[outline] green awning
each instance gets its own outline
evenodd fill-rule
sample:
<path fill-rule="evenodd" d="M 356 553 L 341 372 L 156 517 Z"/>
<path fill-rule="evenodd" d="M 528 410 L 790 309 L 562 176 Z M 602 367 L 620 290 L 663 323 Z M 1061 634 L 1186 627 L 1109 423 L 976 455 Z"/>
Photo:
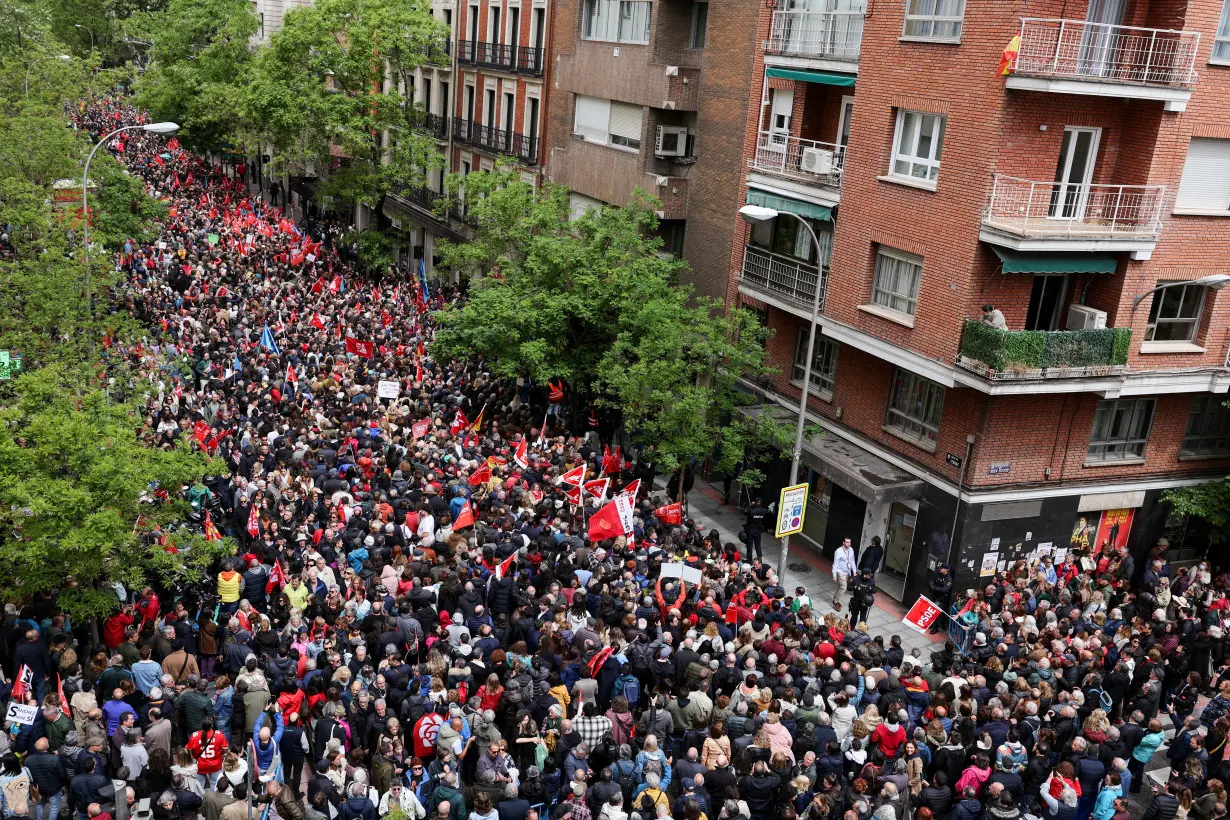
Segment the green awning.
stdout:
<path fill-rule="evenodd" d="M 747 195 L 747 204 L 771 208 L 775 210 L 788 212 L 812 219 L 832 221 L 832 209 L 828 207 L 780 196 L 756 189 L 749 189 Z"/>
<path fill-rule="evenodd" d="M 1087 253 L 1033 252 L 1021 252 L 993 245 L 990 247 L 1002 261 L 1002 269 L 1004 273 L 1027 273 L 1031 274 L 1046 273 L 1115 273 L 1117 269 L 1117 259 L 1109 254 Z"/>
<path fill-rule="evenodd" d="M 856 76 L 852 75 L 817 71 L 773 67 L 766 70 L 767 77 L 844 87 L 854 87 L 856 80 Z"/>

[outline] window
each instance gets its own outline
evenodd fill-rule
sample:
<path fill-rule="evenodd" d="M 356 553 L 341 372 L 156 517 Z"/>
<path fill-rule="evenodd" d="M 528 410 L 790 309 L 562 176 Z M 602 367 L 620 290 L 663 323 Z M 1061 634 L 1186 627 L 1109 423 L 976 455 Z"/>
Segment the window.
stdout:
<path fill-rule="evenodd" d="M 640 44 L 648 43 L 651 11 L 651 3 L 646 0 L 585 0 L 583 14 L 583 35 L 584 39 Z"/>
<path fill-rule="evenodd" d="M 1144 341 L 1194 341 L 1199 328 L 1206 288 L 1202 286 L 1176 284 L 1154 292 Z"/>
<path fill-rule="evenodd" d="M 693 7 L 692 26 L 690 47 L 694 49 L 704 48 L 706 43 L 706 37 L 707 21 L 709 6 L 708 2 L 694 2 Z"/>
<path fill-rule="evenodd" d="M 1208 395 L 1197 397 L 1193 401 L 1186 433 L 1180 451 L 1180 455 L 1195 456 L 1230 455 L 1230 409 L 1226 408 L 1224 401 L 1218 396 Z"/>
<path fill-rule="evenodd" d="M 1230 139 L 1209 139 L 1193 138 L 1190 142 L 1177 197 L 1176 207 L 1180 209 L 1230 211 Z M 1230 40 L 1227 44 L 1227 59 L 1230 60 Z M 1230 9 L 1230 0 L 1227 0 L 1227 9 Z"/>
<path fill-rule="evenodd" d="M 574 126 L 573 132 L 587 141 L 639 150 L 643 110 L 640 106 L 582 95 L 576 95 Z"/>
<path fill-rule="evenodd" d="M 895 368 L 890 393 L 888 408 L 885 425 L 900 434 L 934 446 L 937 438 L 943 403 L 944 391 L 942 386 L 927 379 L 899 368 Z"/>
<path fill-rule="evenodd" d="M 921 258 L 882 248 L 877 251 L 875 272 L 872 289 L 872 302 L 876 304 L 907 315 L 914 316 L 916 310 L 918 290 L 922 267 Z"/>
<path fill-rule="evenodd" d="M 838 349 L 837 344 L 822 337 L 817 330 L 813 351 L 812 368 L 810 375 L 812 389 L 818 390 L 831 396 L 834 389 Z M 803 383 L 809 332 L 808 327 L 800 327 L 797 333 L 796 348 L 791 377 L 794 382 Z"/>
<path fill-rule="evenodd" d="M 1139 459 L 1143 459 L 1156 401 L 1152 399 L 1101 400 L 1097 406 L 1087 456 L 1087 462 L 1105 463 Z"/>
<path fill-rule="evenodd" d="M 956 41 L 961 37 L 965 0 L 906 0 L 906 6 L 903 36 L 914 38 L 942 41 Z"/>
<path fill-rule="evenodd" d="M 1211 59 L 1217 62 L 1230 62 L 1230 0 L 1226 0 L 1221 13 L 1219 25 L 1216 34 Z"/>
<path fill-rule="evenodd" d="M 903 110 L 898 112 L 891 171 L 891 175 L 935 182 L 938 177 L 941 150 L 946 118 L 938 115 Z"/>

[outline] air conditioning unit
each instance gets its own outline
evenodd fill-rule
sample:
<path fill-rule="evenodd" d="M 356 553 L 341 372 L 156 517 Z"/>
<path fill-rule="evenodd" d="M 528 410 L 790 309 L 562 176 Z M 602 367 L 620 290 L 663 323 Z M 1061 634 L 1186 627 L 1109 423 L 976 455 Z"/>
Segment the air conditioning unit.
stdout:
<path fill-rule="evenodd" d="M 1066 330 L 1080 330 L 1105 329 L 1107 320 L 1107 312 L 1083 305 L 1075 304 L 1069 307 L 1066 325 Z"/>
<path fill-rule="evenodd" d="M 801 170 L 818 175 L 831 173 L 834 166 L 834 152 L 830 150 L 820 149 L 812 147 L 803 147 L 801 157 Z"/>
<path fill-rule="evenodd" d="M 655 155 L 661 157 L 681 157 L 686 156 L 688 131 L 686 127 L 678 126 L 668 126 L 658 125 L 657 132 Z"/>

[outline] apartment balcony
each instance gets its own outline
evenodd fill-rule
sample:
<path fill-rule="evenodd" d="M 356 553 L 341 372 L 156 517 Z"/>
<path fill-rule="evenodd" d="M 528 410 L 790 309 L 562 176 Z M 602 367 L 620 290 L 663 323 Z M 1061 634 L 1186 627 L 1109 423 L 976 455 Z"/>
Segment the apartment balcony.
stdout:
<path fill-rule="evenodd" d="M 1167 187 L 1158 185 L 1086 185 L 1028 180 L 996 173 L 989 205 L 983 216 L 980 239 L 993 245 L 1024 251 L 1130 251 L 1134 259 L 1148 259 L 1156 245 L 1161 231 L 1161 216 Z"/>
<path fill-rule="evenodd" d="M 822 273 L 818 267 L 790 257 L 747 244 L 739 281 L 739 290 L 745 294 L 806 319 L 810 319 L 818 282 L 820 289 L 819 311 L 823 311 L 824 307 L 827 272 Z"/>
<path fill-rule="evenodd" d="M 508 73 L 518 73 L 533 76 L 541 76 L 543 72 L 543 49 L 529 46 L 518 46 L 469 40 L 460 40 L 458 46 L 458 63 Z"/>
<path fill-rule="evenodd" d="M 428 113 L 425 115 L 422 130 L 437 140 L 441 142 L 447 141 L 449 129 L 449 116 Z"/>
<path fill-rule="evenodd" d="M 386 198 L 383 211 L 390 216 L 407 217 L 415 223 L 441 235 L 447 236 L 457 241 L 469 241 L 476 220 L 466 214 L 462 206 L 449 200 L 445 195 L 424 187 L 413 187 L 391 192 Z"/>
<path fill-rule="evenodd" d="M 555 87 L 573 93 L 621 101 L 664 110 L 694 111 L 698 109 L 701 68 L 685 65 L 683 60 L 670 64 L 657 61 L 649 47 L 629 44 L 616 44 L 581 39 L 574 43 L 574 54 L 561 54 L 552 69 Z M 682 58 L 691 56 L 687 54 L 672 55 Z"/>
<path fill-rule="evenodd" d="M 452 119 L 454 139 L 493 153 L 512 156 L 524 165 L 533 166 L 538 165 L 538 138 L 533 137 L 456 117 Z"/>
<path fill-rule="evenodd" d="M 831 208 L 839 203 L 845 150 L 843 146 L 806 139 L 779 133 L 761 132 L 758 137 L 755 153 L 748 163 L 752 173 L 770 176 L 788 182 L 777 186 Z"/>
<path fill-rule="evenodd" d="M 845 71 L 856 71 L 860 55 L 864 21 L 864 11 L 837 12 L 831 11 L 790 11 L 774 11 L 771 19 L 770 38 L 765 45 L 766 54 L 786 58 L 800 58 L 804 60 L 835 63 L 830 67 Z"/>
<path fill-rule="evenodd" d="M 1076 20 L 1023 18 L 1019 51 L 1012 73 L 1006 80 L 1006 88 L 1029 91 L 1163 101 L 1167 111 L 1184 111 L 1197 78 L 1195 68 L 1200 37 L 1199 32 L 1107 25 Z"/>
<path fill-rule="evenodd" d="M 1059 379 L 1121 375 L 1126 369 L 1132 334 L 1130 328 L 1111 328 L 1071 331 L 1015 331 L 994 329 L 979 320 L 965 320 L 956 364 L 961 367 L 993 381 Z"/>

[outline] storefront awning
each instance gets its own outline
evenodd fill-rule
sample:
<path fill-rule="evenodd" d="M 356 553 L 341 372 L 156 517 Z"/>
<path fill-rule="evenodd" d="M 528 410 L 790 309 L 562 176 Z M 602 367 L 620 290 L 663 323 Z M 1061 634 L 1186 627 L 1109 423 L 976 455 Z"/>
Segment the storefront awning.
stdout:
<path fill-rule="evenodd" d="M 1092 253 L 1023 252 L 992 245 L 992 249 L 1002 262 L 1003 273 L 1026 273 L 1030 274 L 1045 273 L 1116 273 L 1117 261 L 1113 255 Z"/>
<path fill-rule="evenodd" d="M 752 188 L 747 191 L 747 204 L 771 208 L 775 210 L 788 212 L 812 219 L 828 221 L 832 221 L 832 209 L 825 206 L 793 199 Z"/>
<path fill-rule="evenodd" d="M 827 431 L 823 431 L 818 435 L 804 440 L 800 462 L 872 505 L 921 499 L 924 487 L 923 481 L 859 446 Z M 777 405 L 759 405 L 740 409 L 743 413 L 755 418 L 767 411 L 780 422 L 793 426 L 798 414 Z"/>
<path fill-rule="evenodd" d="M 771 78 L 787 79 L 796 81 L 822 84 L 841 87 L 854 87 L 857 77 L 853 75 L 816 71 L 773 67 L 766 70 L 766 75 Z"/>

